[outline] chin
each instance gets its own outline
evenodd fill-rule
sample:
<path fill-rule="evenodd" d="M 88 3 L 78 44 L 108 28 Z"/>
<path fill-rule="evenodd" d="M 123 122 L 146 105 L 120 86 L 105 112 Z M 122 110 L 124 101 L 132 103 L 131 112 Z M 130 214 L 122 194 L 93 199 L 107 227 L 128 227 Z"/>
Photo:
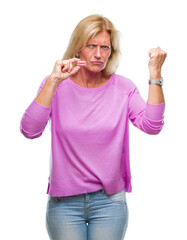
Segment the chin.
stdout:
<path fill-rule="evenodd" d="M 92 67 L 86 69 L 91 72 L 98 73 L 102 71 L 103 69 L 104 71 L 104 68 L 99 66 L 96 66 Z"/>

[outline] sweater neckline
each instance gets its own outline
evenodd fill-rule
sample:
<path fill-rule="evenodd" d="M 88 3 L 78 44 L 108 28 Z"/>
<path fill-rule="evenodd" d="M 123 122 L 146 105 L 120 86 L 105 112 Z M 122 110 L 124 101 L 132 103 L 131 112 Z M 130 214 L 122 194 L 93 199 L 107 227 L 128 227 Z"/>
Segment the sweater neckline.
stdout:
<path fill-rule="evenodd" d="M 104 85 L 94 88 L 89 88 L 83 87 L 77 84 L 70 79 L 70 77 L 67 78 L 69 79 L 67 79 L 69 83 L 70 84 L 74 87 L 81 90 L 89 92 L 94 91 L 92 92 L 96 92 L 102 90 L 106 88 L 110 85 L 111 85 L 113 81 L 113 77 L 114 73 L 112 74 L 111 74 L 110 78 Z"/>

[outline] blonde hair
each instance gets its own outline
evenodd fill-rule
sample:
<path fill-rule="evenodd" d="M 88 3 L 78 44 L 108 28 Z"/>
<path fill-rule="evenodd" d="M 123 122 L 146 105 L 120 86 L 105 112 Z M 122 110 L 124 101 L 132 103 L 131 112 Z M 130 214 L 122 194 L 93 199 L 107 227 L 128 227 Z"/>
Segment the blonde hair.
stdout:
<path fill-rule="evenodd" d="M 102 70 L 104 74 L 105 75 L 109 75 L 113 73 L 117 70 L 119 64 L 120 50 L 120 44 L 119 31 L 115 29 L 114 25 L 113 24 L 110 20 L 105 17 L 101 15 L 95 14 L 96 15 L 91 15 L 85 18 L 79 22 L 72 33 L 68 46 L 65 53 L 64 54 L 62 59 L 68 59 L 72 58 L 77 57 L 78 53 L 82 50 L 90 38 L 92 38 L 98 33 L 104 30 L 105 30 L 110 34 L 111 42 L 111 54 L 108 60 L 106 67 Z"/>

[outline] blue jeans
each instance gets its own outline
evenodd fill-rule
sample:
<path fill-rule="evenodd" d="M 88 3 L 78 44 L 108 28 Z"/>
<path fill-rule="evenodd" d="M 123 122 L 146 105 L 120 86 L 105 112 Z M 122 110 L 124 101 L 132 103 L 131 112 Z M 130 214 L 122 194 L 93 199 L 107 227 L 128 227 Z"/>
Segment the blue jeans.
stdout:
<path fill-rule="evenodd" d="M 128 223 L 128 208 L 127 206 L 125 189 L 117 193 L 111 194 L 106 194 L 104 189 L 97 190 L 99 191 L 63 197 L 53 197 L 49 195 L 47 206 L 46 217 L 46 226 L 49 236 L 51 240 L 123 240 L 125 235 Z"/>

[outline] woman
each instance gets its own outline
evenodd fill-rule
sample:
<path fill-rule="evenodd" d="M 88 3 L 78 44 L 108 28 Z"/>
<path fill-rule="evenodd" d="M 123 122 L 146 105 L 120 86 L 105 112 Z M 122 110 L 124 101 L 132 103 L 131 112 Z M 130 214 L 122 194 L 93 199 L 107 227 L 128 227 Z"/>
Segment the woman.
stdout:
<path fill-rule="evenodd" d="M 82 240 L 120 240 L 124 239 L 128 221 L 128 209 L 126 199 L 126 192 L 131 192 L 131 179 L 129 157 L 129 119 L 138 128 L 148 134 L 158 134 L 163 126 L 163 117 L 165 104 L 162 88 L 161 68 L 167 54 L 159 48 L 154 48 L 149 51 L 149 65 L 150 77 L 148 102 L 143 100 L 133 82 L 125 77 L 115 74 L 118 64 L 118 58 L 120 53 L 118 32 L 107 18 L 97 15 L 91 15 L 82 20 L 76 27 L 73 33 L 63 59 L 56 62 L 52 73 L 43 80 L 37 96 L 26 110 L 21 121 L 21 132 L 28 138 L 36 138 L 41 136 L 49 119 L 51 120 L 52 145 L 52 153 L 50 174 L 47 192 L 49 196 L 46 214 L 46 225 L 50 239 L 57 240 L 63 239 Z"/>

